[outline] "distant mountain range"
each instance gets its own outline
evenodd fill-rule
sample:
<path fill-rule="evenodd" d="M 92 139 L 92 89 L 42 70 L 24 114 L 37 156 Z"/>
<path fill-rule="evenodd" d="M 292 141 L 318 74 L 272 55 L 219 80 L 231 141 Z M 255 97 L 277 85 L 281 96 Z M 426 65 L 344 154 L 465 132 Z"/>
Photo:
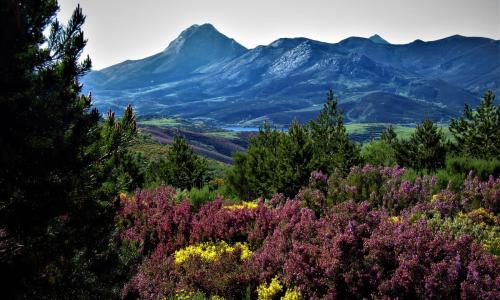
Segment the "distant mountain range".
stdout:
<path fill-rule="evenodd" d="M 277 124 L 288 124 L 294 117 L 303 122 L 315 117 L 325 101 L 327 89 L 332 88 L 338 97 L 347 122 L 371 122 L 414 123 L 429 118 L 443 123 L 462 112 L 464 103 L 475 106 L 484 92 L 489 89 L 500 93 L 500 41 L 476 37 L 452 36 L 439 40 L 427 42 L 419 40 L 403 45 L 390 44 L 377 34 L 369 38 L 352 37 L 333 44 L 302 38 L 281 38 L 268 45 L 248 49 L 222 34 L 209 24 L 190 26 L 162 52 L 140 60 L 129 60 L 98 71 L 92 71 L 83 78 L 84 90 L 93 92 L 96 106 L 101 110 L 113 109 L 120 112 L 126 104 L 131 103 L 140 115 L 168 115 L 209 120 L 222 124 L 260 124 L 267 119 Z"/>

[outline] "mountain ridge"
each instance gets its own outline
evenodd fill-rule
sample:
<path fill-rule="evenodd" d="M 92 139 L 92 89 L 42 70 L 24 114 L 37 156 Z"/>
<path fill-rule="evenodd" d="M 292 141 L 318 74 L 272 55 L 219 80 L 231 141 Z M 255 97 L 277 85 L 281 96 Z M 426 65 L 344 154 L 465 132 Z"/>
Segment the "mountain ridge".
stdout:
<path fill-rule="evenodd" d="M 402 45 L 390 44 L 376 34 L 370 38 L 352 37 L 336 43 L 327 43 L 306 38 L 280 38 L 267 45 L 263 45 L 248 49 L 221 33 L 212 24 L 192 25 L 182 32 L 164 51 L 140 60 L 128 61 L 88 74 L 83 80 L 86 90 L 93 90 L 98 108 L 120 109 L 130 101 L 140 114 L 168 114 L 181 117 L 202 118 L 225 124 L 254 124 L 266 119 L 276 122 L 287 122 L 296 117 L 305 121 L 313 117 L 321 107 L 326 89 L 333 88 L 341 98 L 340 106 L 346 108 L 347 121 L 357 121 L 392 120 L 396 122 L 417 122 L 428 116 L 436 121 L 445 122 L 460 113 L 465 102 L 474 106 L 485 89 L 499 90 L 500 52 L 500 41 L 485 38 L 454 36 L 429 42 L 417 41 Z M 401 99 L 407 99 L 409 118 L 397 112 L 373 110 L 371 114 L 366 112 L 360 117 L 355 113 L 372 94 L 400 103 Z M 426 111 L 432 111 L 434 107 L 440 107 L 439 113 L 426 115 Z"/>

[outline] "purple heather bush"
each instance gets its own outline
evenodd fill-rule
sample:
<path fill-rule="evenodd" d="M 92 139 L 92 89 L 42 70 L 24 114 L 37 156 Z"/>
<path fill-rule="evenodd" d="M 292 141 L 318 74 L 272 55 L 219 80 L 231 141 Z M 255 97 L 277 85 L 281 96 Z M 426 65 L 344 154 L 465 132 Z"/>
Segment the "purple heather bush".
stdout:
<path fill-rule="evenodd" d="M 368 165 L 364 167 L 353 167 L 347 176 L 343 177 L 337 172 L 329 177 L 325 194 L 323 189 L 318 187 L 317 181 L 311 175 L 310 185 L 301 191 L 305 201 L 305 205 L 310 207 L 316 211 L 320 210 L 323 211 L 329 206 L 349 200 L 357 202 L 368 201 L 374 208 L 383 208 L 392 213 L 397 213 L 410 206 L 430 200 L 437 186 L 437 181 L 435 177 L 426 176 L 418 177 L 414 182 L 402 179 L 405 169 L 398 167 L 390 167 L 372 166 Z M 323 192 L 323 197 L 319 196 L 318 192 Z"/>
<path fill-rule="evenodd" d="M 461 197 L 461 204 L 464 210 L 470 211 L 470 210 L 482 207 L 496 214 L 500 213 L 500 178 L 495 179 L 491 175 L 487 181 L 481 181 L 481 179 L 470 172 L 464 183 L 463 188 L 460 193 Z"/>
<path fill-rule="evenodd" d="M 368 167 L 353 168 L 346 178 L 331 176 L 328 180 L 320 173 L 312 173 L 308 188 L 304 187 L 292 200 L 278 194 L 266 201 L 260 199 L 256 205 L 225 206 L 221 197 L 205 204 L 196 212 L 187 200 L 175 203 L 175 189 L 163 187 L 150 191 L 137 191 L 133 197 L 122 197 L 121 222 L 123 240 L 135 243 L 143 257 L 136 273 L 123 290 L 123 296 L 156 299 L 201 293 L 208 297 L 217 296 L 232 299 L 247 297 L 256 298 L 257 287 L 278 279 L 284 287 L 276 296 L 283 295 L 286 289 L 293 289 L 305 299 L 431 299 L 500 299 L 500 258 L 486 252 L 480 240 L 466 234 L 458 235 L 436 229 L 444 226 L 430 226 L 429 220 L 437 212 L 444 218 L 452 218 L 463 209 L 467 211 L 479 205 L 485 208 L 485 212 L 477 211 L 469 213 L 471 219 L 496 227 L 499 181 L 492 178 L 485 182 L 469 175 L 461 193 L 454 194 L 450 188 L 436 193 L 434 177 L 421 177 L 412 182 L 402 179 L 403 168 Z M 231 252 L 224 252 L 208 262 L 195 254 L 181 264 L 175 262 L 175 252 L 198 243 L 217 243 L 223 241 L 228 245 L 245 244 L 252 255 L 243 259 L 239 248 Z"/>

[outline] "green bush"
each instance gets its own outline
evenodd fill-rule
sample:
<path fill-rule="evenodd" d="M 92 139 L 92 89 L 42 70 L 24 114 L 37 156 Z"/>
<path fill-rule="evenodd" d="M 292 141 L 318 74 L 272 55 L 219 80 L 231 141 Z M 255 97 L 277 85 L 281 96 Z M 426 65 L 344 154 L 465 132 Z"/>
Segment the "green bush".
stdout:
<path fill-rule="evenodd" d="M 452 190 L 456 192 L 458 192 L 462 186 L 466 176 L 465 174 L 459 173 L 450 172 L 449 170 L 445 169 L 441 169 L 437 171 L 435 175 L 437 179 L 437 187 L 440 189 L 444 189 L 448 187 Z"/>
<path fill-rule="evenodd" d="M 394 148 L 389 143 L 384 140 L 372 140 L 372 141 L 364 145 L 361 151 L 361 155 L 365 163 L 370 165 L 383 166 L 395 166 L 397 163 L 395 156 Z"/>
<path fill-rule="evenodd" d="M 473 171 L 475 175 L 479 176 L 480 178 L 484 180 L 488 179 L 489 175 L 492 175 L 497 178 L 500 174 L 500 160 L 495 158 L 487 159 L 478 159 L 469 157 L 461 156 L 458 157 L 448 157 L 446 160 L 446 169 L 449 174 L 460 174 L 465 177 L 470 171 Z"/>

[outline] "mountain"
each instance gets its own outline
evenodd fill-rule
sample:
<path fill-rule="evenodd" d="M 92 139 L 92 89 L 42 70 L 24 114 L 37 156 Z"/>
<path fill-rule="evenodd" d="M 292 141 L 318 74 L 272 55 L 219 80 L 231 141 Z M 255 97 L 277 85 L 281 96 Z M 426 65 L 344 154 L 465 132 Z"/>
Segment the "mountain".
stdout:
<path fill-rule="evenodd" d="M 230 39 L 216 30 L 211 24 L 206 24 L 202 25 L 194 25 L 184 31 L 173 41 L 169 45 L 164 51 L 144 59 L 132 61 L 129 60 L 96 72 L 91 72 L 88 77 L 88 84 L 102 87 L 108 89 L 121 89 L 138 88 L 159 83 L 163 83 L 169 81 L 182 79 L 191 74 L 198 68 L 206 64 L 226 60 L 240 55 L 246 51 L 247 49 L 232 39 Z"/>
<path fill-rule="evenodd" d="M 352 37 L 333 44 L 302 38 L 281 38 L 270 44 L 247 49 L 219 32 L 210 24 L 192 26 L 184 31 L 162 52 L 144 59 L 124 62 L 99 71 L 91 71 L 83 80 L 85 90 L 93 92 L 96 106 L 102 110 L 112 109 L 119 112 L 127 103 L 132 103 L 140 115 L 171 115 L 186 118 L 198 118 L 224 124 L 260 125 L 266 119 L 279 124 L 288 124 L 294 117 L 303 122 L 315 117 L 325 101 L 326 90 L 333 87 L 348 122 L 380 122 L 409 123 L 420 122 L 426 117 L 443 123 L 461 113 L 465 102 L 475 107 L 486 88 L 500 93 L 500 41 L 483 38 L 452 36 L 441 40 L 426 42 L 419 40 L 403 45 L 392 45 L 377 35 L 370 38 Z"/>
<path fill-rule="evenodd" d="M 377 34 L 376 34 L 372 36 L 368 39 L 375 43 L 380 44 L 390 44 L 387 41 Z"/>

